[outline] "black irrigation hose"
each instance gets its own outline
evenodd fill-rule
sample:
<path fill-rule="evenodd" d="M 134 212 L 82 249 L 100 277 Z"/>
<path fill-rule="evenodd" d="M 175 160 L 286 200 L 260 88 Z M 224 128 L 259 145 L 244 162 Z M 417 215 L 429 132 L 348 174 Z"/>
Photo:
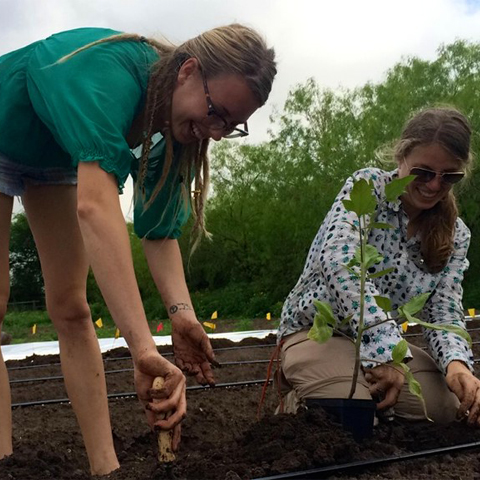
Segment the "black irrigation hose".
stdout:
<path fill-rule="evenodd" d="M 59 376 L 54 376 L 42 377 L 30 378 L 10 380 L 9 384 L 29 383 L 46 381 L 53 380 L 63 380 L 64 377 L 61 375 Z M 105 374 L 119 373 L 133 371 L 133 368 L 126 368 L 128 369 L 111 370 L 105 371 Z"/>
<path fill-rule="evenodd" d="M 258 345 L 245 346 L 231 347 L 226 347 L 214 349 L 215 353 L 223 351 L 240 350 L 246 349 L 261 348 L 275 347 L 277 344 L 262 344 Z M 13 367 L 7 367 L 7 371 L 22 370 L 40 368 L 50 367 L 55 366 L 61 366 L 60 362 L 56 362 L 54 363 L 48 363 L 37 365 L 32 365 Z M 104 363 L 123 360 L 131 360 L 131 356 L 120 357 L 108 358 L 104 359 Z M 162 353 L 162 357 L 173 356 L 173 352 Z"/>
<path fill-rule="evenodd" d="M 10 385 L 24 383 L 30 383 L 47 381 L 54 380 L 63 380 L 64 376 L 51 376 L 47 377 L 42 377 L 10 380 Z M 262 360 L 240 361 L 222 362 L 219 367 L 230 366 L 244 365 L 257 364 L 265 364 L 271 361 L 268 359 L 260 359 Z M 109 370 L 105 370 L 105 375 L 112 374 L 128 372 L 133 371 L 133 368 L 125 368 L 127 369 Z M 476 358 L 473 360 L 473 364 L 480 363 L 480 358 Z M 424 349 L 427 347 L 421 347 Z"/>
<path fill-rule="evenodd" d="M 52 380 L 63 380 L 64 376 L 49 376 L 47 377 L 41 377 L 20 379 L 10 380 L 9 384 L 31 383 L 36 382 L 40 382 Z M 270 362 L 269 358 L 264 360 L 238 361 L 224 362 L 220 363 L 220 367 L 229 366 L 245 365 L 254 364 L 264 364 Z M 104 375 L 118 373 L 130 372 L 134 370 L 133 368 L 125 368 L 127 369 L 106 370 Z"/>
<path fill-rule="evenodd" d="M 218 384 L 213 387 L 206 385 L 195 385 L 186 387 L 186 391 L 195 391 L 211 389 L 227 388 L 258 385 L 265 383 L 266 379 L 260 379 L 256 380 L 252 380 L 239 382 L 231 382 Z M 71 401 L 67 398 L 60 399 L 51 399 L 36 401 L 13 403 L 11 408 L 38 406 L 56 404 L 68 403 Z M 107 398 L 111 399 L 122 398 L 131 398 L 137 396 L 136 392 L 122 392 L 124 393 L 107 394 Z M 269 383 L 273 382 L 270 378 Z"/>
<path fill-rule="evenodd" d="M 47 377 L 30 378 L 22 379 L 17 379 L 11 380 L 9 381 L 10 385 L 18 384 L 23 383 L 31 383 L 47 381 L 56 380 L 63 380 L 64 376 L 51 376 Z"/>
<path fill-rule="evenodd" d="M 447 447 L 441 447 L 437 449 L 430 449 L 396 456 L 370 460 L 359 461 L 307 470 L 288 473 L 265 477 L 259 477 L 252 480 L 313 479 L 327 478 L 325 475 L 353 470 L 366 469 L 370 467 L 375 467 L 401 461 L 405 461 L 425 458 L 431 456 L 446 453 L 455 453 L 473 449 L 480 448 L 480 442 L 474 442 L 472 443 L 463 444 Z"/>
<path fill-rule="evenodd" d="M 229 347 L 225 347 L 214 349 L 214 353 L 227 351 L 238 350 L 248 349 L 261 348 L 275 347 L 277 345 L 272 343 L 273 344 L 264 344 L 245 346 Z M 131 359 L 131 356 L 127 356 L 123 357 L 105 358 L 105 362 L 111 362 L 119 360 L 127 360 Z M 165 357 L 166 356 L 173 356 L 173 352 L 168 352 L 160 354 Z"/>

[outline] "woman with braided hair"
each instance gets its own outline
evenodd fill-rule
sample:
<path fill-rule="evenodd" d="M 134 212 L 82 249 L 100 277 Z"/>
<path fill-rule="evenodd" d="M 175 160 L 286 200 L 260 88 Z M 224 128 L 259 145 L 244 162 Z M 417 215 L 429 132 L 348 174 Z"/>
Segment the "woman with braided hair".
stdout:
<path fill-rule="evenodd" d="M 364 283 L 364 320 L 369 329 L 364 331 L 361 340 L 362 368 L 357 380 L 355 398 L 378 401 L 377 410 L 389 409 L 395 418 L 410 421 L 426 420 L 424 405 L 410 390 L 403 371 L 392 366 L 392 350 L 402 338 L 402 330 L 395 320 L 397 309 L 419 295 L 428 294 L 428 299 L 417 318 L 438 327 L 449 326 L 465 327 L 462 300 L 462 281 L 469 264 L 467 255 L 472 233 L 459 216 L 453 185 L 462 181 L 474 163 L 471 148 L 472 129 L 467 118 L 455 108 L 435 107 L 416 112 L 407 122 L 391 153 L 396 166 L 395 170 L 387 171 L 371 167 L 358 170 L 347 179 L 324 220 L 310 248 L 303 273 L 285 301 L 278 335 L 282 350 L 280 383 L 284 393 L 283 402 L 284 412 L 293 413 L 309 399 L 349 398 L 356 355 L 350 338 L 356 338 L 361 307 L 360 280 L 354 275 L 346 274 L 345 267 L 353 257 L 360 241 L 355 227 L 356 215 L 345 208 L 343 201 L 350 197 L 355 182 L 364 179 L 371 185 L 378 204 L 374 215 L 375 225 L 368 234 L 368 243 L 377 249 L 381 257 L 378 263 L 369 268 L 370 278 Z M 424 328 L 423 333 L 428 352 L 410 343 L 405 358 L 413 375 L 421 385 L 426 411 L 430 420 L 445 423 L 464 418 L 469 425 L 480 427 L 480 381 L 474 374 L 472 349 L 464 338 L 451 331 Z M 341 332 L 322 345 L 311 340 L 307 336 L 316 314 L 314 300 L 327 301 L 338 320 L 337 330 Z M 411 176 L 415 177 L 397 201 L 387 201 L 386 185 L 396 178 Z M 393 316 L 386 321 L 375 300 L 379 295 L 391 301 Z M 388 224 L 392 228 L 378 228 L 382 224 Z M 387 274 L 374 275 L 387 269 Z"/>
<path fill-rule="evenodd" d="M 114 320 L 127 342 L 133 358 L 136 390 L 150 424 L 166 429 L 175 427 L 174 443 L 177 447 L 180 436 L 179 423 L 186 413 L 185 380 L 181 370 L 195 376 L 201 384 L 214 384 L 210 363 L 215 361 L 211 345 L 193 310 L 185 280 L 177 238 L 191 211 L 195 214 L 194 234 L 205 232 L 203 213 L 209 178 L 207 149 L 210 138 L 217 139 L 248 135 L 247 119 L 267 101 L 276 71 L 274 52 L 254 30 L 235 24 L 210 30 L 176 47 L 136 35 L 98 28 L 84 28 L 60 33 L 0 57 L 0 328 L 5 314 L 9 294 L 8 249 L 13 196 L 21 197 L 39 252 L 45 284 L 47 309 L 58 333 L 61 361 L 66 387 L 83 435 L 92 474 L 105 475 L 119 467 L 113 446 L 102 361 L 86 297 L 86 278 L 90 265 Z M 178 368 L 159 355 L 150 333 L 135 277 L 127 231 L 118 196 L 129 174 L 135 179 L 134 228 L 141 238 L 152 275 L 172 320 L 172 335 Z M 12 425 L 8 376 L 0 353 L 0 458 L 12 454 Z M 158 376 L 166 378 L 163 391 L 151 391 L 153 379 Z M 167 411 L 174 412 L 167 420 L 156 420 L 156 414 Z M 190 181 L 194 181 L 194 200 L 190 202 Z M 131 152 L 138 147 L 141 152 L 138 159 Z M 162 399 L 153 405 L 153 397 Z"/>

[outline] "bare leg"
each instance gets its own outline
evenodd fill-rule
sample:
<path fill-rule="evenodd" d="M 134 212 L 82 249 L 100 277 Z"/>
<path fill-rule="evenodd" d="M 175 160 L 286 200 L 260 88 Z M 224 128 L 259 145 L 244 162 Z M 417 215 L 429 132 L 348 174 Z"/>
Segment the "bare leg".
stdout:
<path fill-rule="evenodd" d="M 6 312 L 9 295 L 9 247 L 10 227 L 13 203 L 13 198 L 0 193 L 0 333 Z M 7 371 L 0 347 L 0 459 L 11 454 L 12 454 L 12 429 L 11 398 L 9 380 Z"/>
<path fill-rule="evenodd" d="M 92 474 L 97 475 L 105 475 L 118 468 L 119 464 L 114 449 L 108 407 L 106 386 L 102 358 L 86 298 L 86 279 L 88 272 L 88 264 L 76 215 L 76 186 L 30 186 L 24 196 L 24 204 L 39 253 L 45 285 L 47 309 L 58 333 L 60 348 L 60 357 L 67 391 L 78 420 L 85 444 Z"/>

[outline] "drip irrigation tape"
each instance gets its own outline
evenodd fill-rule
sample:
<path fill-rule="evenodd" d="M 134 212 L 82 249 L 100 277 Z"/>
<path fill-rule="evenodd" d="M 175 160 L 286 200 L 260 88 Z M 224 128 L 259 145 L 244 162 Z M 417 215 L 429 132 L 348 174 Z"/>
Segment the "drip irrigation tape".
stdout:
<path fill-rule="evenodd" d="M 240 382 L 231 382 L 218 384 L 214 386 L 216 387 L 197 385 L 186 387 L 186 391 L 197 391 L 210 389 L 229 388 L 248 386 L 253 386 L 265 383 L 266 379 L 259 379 L 257 380 L 252 380 Z M 62 398 L 60 399 L 51 399 L 35 401 L 14 403 L 12 404 L 12 408 L 39 406 L 55 404 L 69 403 L 71 401 L 67 398 Z M 129 398 L 136 397 L 136 392 L 122 392 L 124 393 L 108 394 L 107 398 L 111 399 L 122 398 Z M 271 378 L 268 383 L 272 383 Z"/>
<path fill-rule="evenodd" d="M 50 363 L 34 365 L 27 366 L 7 367 L 7 370 L 10 371 L 22 370 L 35 369 L 49 367 L 58 366 L 62 365 L 58 362 L 54 363 Z"/>
<path fill-rule="evenodd" d="M 251 349 L 260 348 L 266 348 L 270 347 L 274 348 L 277 344 L 271 343 L 269 344 L 247 345 L 228 347 L 215 348 L 213 353 L 221 352 L 237 350 Z M 110 362 L 118 360 L 126 360 L 131 359 L 131 356 L 126 356 L 122 357 L 105 358 L 105 362 Z M 167 352 L 165 353 L 161 353 L 162 356 L 173 356 L 173 352 Z"/>
<path fill-rule="evenodd" d="M 15 384 L 27 383 L 40 382 L 52 380 L 63 380 L 64 376 L 50 376 L 46 377 L 40 377 L 10 380 L 10 385 Z M 270 362 L 270 359 L 258 360 L 253 360 L 224 362 L 220 363 L 220 367 L 229 366 L 247 365 L 254 364 L 265 364 Z M 105 375 L 119 373 L 130 372 L 134 370 L 133 368 L 125 368 L 127 369 L 107 370 L 105 371 Z"/>
<path fill-rule="evenodd" d="M 64 377 L 62 375 L 58 376 L 54 376 L 42 377 L 30 378 L 10 380 L 10 384 L 31 383 L 35 382 L 39 382 L 53 380 L 63 380 Z M 129 372 L 135 370 L 132 368 L 126 368 L 128 369 L 109 370 L 105 371 L 105 375 L 109 374 L 118 373 Z"/>
<path fill-rule="evenodd" d="M 265 477 L 259 477 L 252 480 L 313 479 L 328 478 L 331 474 L 354 470 L 357 474 L 359 469 L 366 469 L 372 467 L 383 466 L 391 463 L 426 458 L 430 456 L 448 453 L 455 453 L 480 448 L 480 441 L 464 444 L 427 450 L 401 455 L 391 457 L 353 462 L 339 465 L 335 465 L 313 469 L 288 473 Z"/>
<path fill-rule="evenodd" d="M 259 348 L 267 348 L 269 347 L 274 348 L 277 344 L 261 344 L 259 345 L 246 346 L 230 347 L 226 347 L 214 349 L 214 353 L 226 351 L 239 350 Z M 49 367 L 56 366 L 61 366 L 60 362 L 53 363 L 48 363 L 36 365 L 32 365 L 13 367 L 7 367 L 8 371 L 33 369 Z M 105 358 L 104 361 L 105 364 L 111 362 L 123 360 L 131 360 L 131 356 L 125 356 L 123 357 Z M 163 357 L 173 356 L 173 352 L 162 353 Z"/>
<path fill-rule="evenodd" d="M 30 378 L 22 379 L 17 379 L 11 380 L 9 381 L 10 385 L 18 384 L 23 383 L 30 383 L 47 381 L 54 380 L 63 380 L 64 376 L 51 376 L 47 377 Z"/>

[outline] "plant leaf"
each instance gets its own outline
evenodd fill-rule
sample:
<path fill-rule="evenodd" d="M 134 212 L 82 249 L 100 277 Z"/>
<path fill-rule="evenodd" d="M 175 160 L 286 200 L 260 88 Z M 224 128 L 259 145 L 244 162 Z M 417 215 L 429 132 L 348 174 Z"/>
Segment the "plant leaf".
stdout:
<path fill-rule="evenodd" d="M 348 316 L 343 319 L 340 323 L 341 326 L 344 326 L 348 324 L 353 317 L 353 314 L 352 314 Z"/>
<path fill-rule="evenodd" d="M 463 328 L 459 326 L 453 325 L 438 325 L 429 323 L 413 317 L 411 317 L 412 321 L 417 324 L 429 329 L 436 330 L 445 331 L 456 334 L 464 339 L 471 345 L 472 341 L 471 337 L 467 331 Z M 410 324 L 410 318 L 409 321 Z"/>
<path fill-rule="evenodd" d="M 344 206 L 347 211 L 354 211 L 355 206 L 353 202 L 354 201 L 352 201 L 348 199 L 343 199 L 342 202 Z"/>
<path fill-rule="evenodd" d="M 355 266 L 359 265 L 359 262 L 355 255 L 345 266 L 347 269 L 352 267 Z"/>
<path fill-rule="evenodd" d="M 422 310 L 431 293 L 429 292 L 422 294 L 414 297 L 401 307 L 401 309 L 404 313 L 408 313 L 413 316 L 417 313 Z"/>
<path fill-rule="evenodd" d="M 410 369 L 404 362 L 397 365 L 403 369 L 410 393 L 414 395 L 419 399 L 422 404 L 423 410 L 426 418 L 430 421 L 433 421 L 428 415 L 424 398 L 422 392 L 421 386 L 419 382 L 415 379 Z"/>
<path fill-rule="evenodd" d="M 398 310 L 399 315 L 397 319 L 397 323 L 404 323 L 404 322 L 400 320 L 405 319 L 409 325 L 410 324 L 414 325 L 416 324 L 418 319 L 410 314 L 411 313 L 405 312 L 403 311 L 403 307 L 399 307 Z"/>
<path fill-rule="evenodd" d="M 377 306 L 383 310 L 383 311 L 388 312 L 392 311 L 392 306 L 390 298 L 377 295 L 375 296 L 374 296 Z"/>
<path fill-rule="evenodd" d="M 408 176 L 394 179 L 389 183 L 385 186 L 385 190 L 386 200 L 390 202 L 396 201 L 405 191 L 406 186 L 410 183 L 416 178 L 413 174 Z"/>
<path fill-rule="evenodd" d="M 410 393 L 420 398 L 423 398 L 422 393 L 422 391 L 420 383 L 414 378 L 412 373 L 410 371 L 406 376 L 407 382 L 408 380 L 409 389 Z"/>
<path fill-rule="evenodd" d="M 332 337 L 333 333 L 333 328 L 328 325 L 320 325 L 314 324 L 309 331 L 307 335 L 308 338 L 321 344 L 326 342 Z"/>
<path fill-rule="evenodd" d="M 331 307 L 329 303 L 316 300 L 313 302 L 316 308 L 317 312 L 316 317 L 315 315 L 314 322 L 319 321 L 321 325 L 328 324 L 334 327 L 337 323 Z"/>
<path fill-rule="evenodd" d="M 390 273 L 396 269 L 393 267 L 377 272 L 367 275 L 370 277 L 368 278 L 376 278 L 387 274 Z"/>
<path fill-rule="evenodd" d="M 332 337 L 333 333 L 333 326 L 337 323 L 330 305 L 330 304 L 316 300 L 314 303 L 317 312 L 315 316 L 313 325 L 307 334 L 308 338 L 319 343 L 324 343 Z"/>
<path fill-rule="evenodd" d="M 367 269 L 383 260 L 383 256 L 379 254 L 379 253 L 375 246 L 368 244 L 366 244 L 364 254 L 365 252 L 364 262 L 365 260 L 365 268 Z"/>
<path fill-rule="evenodd" d="M 402 339 L 397 343 L 392 351 L 392 356 L 394 363 L 398 364 L 402 363 L 408 350 L 408 345 L 406 340 Z"/>
<path fill-rule="evenodd" d="M 376 198 L 372 193 L 372 185 L 368 183 L 365 179 L 360 179 L 355 181 L 350 194 L 350 200 L 343 200 L 344 207 L 349 211 L 352 211 L 360 217 L 361 216 L 370 214 L 374 212 L 377 203 Z"/>
<path fill-rule="evenodd" d="M 357 264 L 361 266 L 361 257 L 362 259 L 361 252 L 361 247 L 359 246 L 357 247 L 356 247 L 354 256 L 352 260 L 354 260 L 358 263 Z"/>

